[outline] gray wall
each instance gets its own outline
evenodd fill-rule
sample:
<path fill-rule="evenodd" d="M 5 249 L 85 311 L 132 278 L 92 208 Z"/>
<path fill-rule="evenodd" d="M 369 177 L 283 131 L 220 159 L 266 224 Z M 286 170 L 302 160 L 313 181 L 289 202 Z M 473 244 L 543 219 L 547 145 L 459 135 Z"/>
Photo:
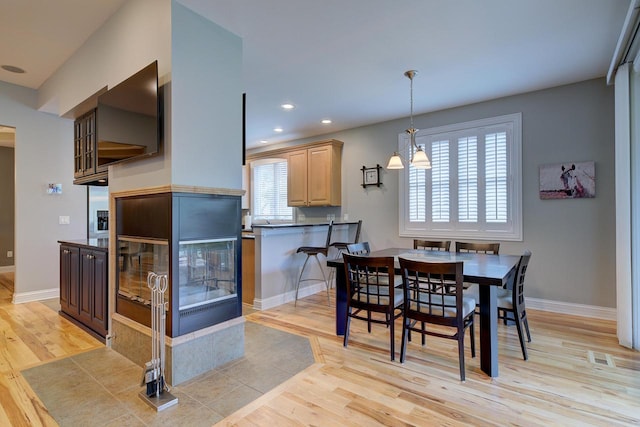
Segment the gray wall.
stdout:
<path fill-rule="evenodd" d="M 15 290 L 14 299 L 20 301 L 50 297 L 59 290 L 59 279 L 58 240 L 86 238 L 86 187 L 73 185 L 73 121 L 37 111 L 37 91 L 0 81 L 0 123 L 16 128 L 15 152 Z M 62 183 L 63 194 L 58 195 L 47 195 L 47 183 Z M 59 216 L 70 216 L 70 225 L 59 225 Z"/>
<path fill-rule="evenodd" d="M 7 251 L 14 251 L 14 153 L 14 148 L 10 147 L 0 147 L 0 267 L 13 265 L 14 258 L 7 258 Z"/>
<path fill-rule="evenodd" d="M 532 298 L 605 307 L 615 307 L 614 126 L 614 104 L 613 87 L 607 87 L 603 78 L 421 115 L 415 118 L 415 127 L 421 129 L 518 112 L 523 112 L 523 210 L 524 242 L 501 242 L 501 253 L 518 254 L 529 248 L 533 254 L 527 279 L 527 295 Z M 329 138 L 344 141 L 342 174 L 343 178 L 343 203 L 339 213 L 348 213 L 350 220 L 363 219 L 362 239 L 367 240 L 376 248 L 400 245 L 410 247 L 412 240 L 398 237 L 398 172 L 382 171 L 382 188 L 361 188 L 362 166 L 386 165 L 389 157 L 397 146 L 398 134 L 408 127 L 408 118 L 378 124 L 294 142 L 287 145 Z M 596 161 L 596 197 L 592 199 L 558 200 L 540 200 L 538 191 L 539 183 L 538 167 L 542 165 L 571 161 Z M 325 214 L 321 208 L 314 208 L 311 216 L 322 218 Z"/>

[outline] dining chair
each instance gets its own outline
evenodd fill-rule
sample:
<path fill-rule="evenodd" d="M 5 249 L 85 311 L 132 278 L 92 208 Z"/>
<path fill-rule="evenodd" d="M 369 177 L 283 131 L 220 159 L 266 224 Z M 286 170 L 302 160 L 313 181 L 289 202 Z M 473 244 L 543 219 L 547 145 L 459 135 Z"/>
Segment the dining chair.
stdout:
<path fill-rule="evenodd" d="M 500 243 L 482 243 L 460 242 L 456 241 L 455 248 L 457 253 L 482 253 L 487 254 L 498 255 L 499 253 Z M 475 285 L 477 287 L 478 285 L 473 283 L 465 282 L 463 284 L 464 289 L 468 289 Z M 477 303 L 479 303 L 478 295 L 478 290 L 476 289 L 475 293 L 470 293 L 470 295 L 474 297 Z"/>
<path fill-rule="evenodd" d="M 451 241 L 430 241 L 426 240 L 414 239 L 413 244 L 413 249 L 419 249 L 439 251 L 449 251 L 450 249 Z"/>
<path fill-rule="evenodd" d="M 505 323 L 509 320 L 515 321 L 524 360 L 528 360 L 528 355 L 523 333 L 523 326 L 527 335 L 527 341 L 531 343 L 531 338 L 526 311 L 524 293 L 524 282 L 526 273 L 531 256 L 531 251 L 527 250 L 521 257 L 517 268 L 517 272 L 509 289 L 503 289 L 501 295 L 498 296 L 498 318 L 503 319 Z"/>
<path fill-rule="evenodd" d="M 344 265 L 344 271 L 347 287 L 347 299 L 344 340 L 343 345 L 347 348 L 350 331 L 350 323 L 352 318 L 366 321 L 368 332 L 371 333 L 371 323 L 385 324 L 389 329 L 390 337 L 390 359 L 395 361 L 395 337 L 394 320 L 402 315 L 403 295 L 402 289 L 395 287 L 394 276 L 394 257 L 365 257 L 343 253 Z M 379 313 L 384 314 L 384 320 L 372 317 L 372 313 Z"/>
<path fill-rule="evenodd" d="M 357 255 L 369 254 L 371 252 L 369 242 L 362 242 L 358 243 L 348 244 L 345 249 L 345 250 L 348 254 Z"/>
<path fill-rule="evenodd" d="M 482 243 L 460 242 L 456 241 L 455 248 L 456 252 L 460 253 L 465 252 L 479 253 L 492 254 L 496 255 L 499 254 L 500 243 Z"/>
<path fill-rule="evenodd" d="M 302 253 L 306 254 L 306 258 L 300 273 L 296 286 L 294 306 L 297 305 L 298 294 L 300 285 L 301 282 L 310 281 L 322 281 L 326 284 L 328 304 L 330 305 L 329 283 L 327 279 L 323 268 L 317 256 L 321 254 L 326 258 L 328 254 L 332 231 L 333 225 L 333 221 L 329 222 L 325 246 L 320 247 L 308 246 L 304 246 L 297 248 L 296 253 Z M 316 261 L 322 275 L 322 279 L 318 278 L 310 278 L 302 279 L 305 270 L 309 260 L 312 256 Z"/>
<path fill-rule="evenodd" d="M 464 345 L 465 330 L 469 327 L 471 343 L 471 355 L 475 358 L 474 313 L 476 303 L 474 299 L 464 294 L 462 289 L 463 271 L 463 262 L 430 263 L 399 258 L 400 267 L 403 278 L 404 305 L 403 310 L 403 325 L 401 349 L 401 363 L 405 362 L 409 336 L 412 331 L 422 334 L 457 340 L 461 382 L 465 380 Z M 454 330 L 451 334 L 437 330 L 431 331 L 422 326 L 423 322 L 444 326 Z M 451 292 L 447 293 L 445 283 L 453 278 L 456 285 L 451 287 Z M 422 327 L 416 326 L 419 321 Z"/>

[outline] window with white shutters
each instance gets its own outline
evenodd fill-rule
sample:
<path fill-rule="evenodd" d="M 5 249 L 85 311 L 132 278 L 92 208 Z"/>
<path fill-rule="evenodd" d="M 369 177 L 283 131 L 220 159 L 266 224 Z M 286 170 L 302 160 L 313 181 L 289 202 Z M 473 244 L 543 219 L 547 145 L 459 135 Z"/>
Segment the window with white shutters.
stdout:
<path fill-rule="evenodd" d="M 267 220 L 284 221 L 289 221 L 293 220 L 293 209 L 287 205 L 287 161 L 284 159 L 268 159 L 256 161 L 251 163 L 252 177 L 252 193 L 253 197 L 252 204 L 253 212 L 252 210 L 253 221 Z"/>
<path fill-rule="evenodd" d="M 420 130 L 416 134 L 416 143 L 423 148 L 431 160 L 432 168 L 428 170 L 417 169 L 410 165 L 410 147 L 405 133 L 399 135 L 399 152 L 404 153 L 407 166 L 398 172 L 403 176 L 400 180 L 400 235 L 410 237 L 426 237 L 456 239 L 522 240 L 521 195 L 521 113 L 429 129 Z"/>

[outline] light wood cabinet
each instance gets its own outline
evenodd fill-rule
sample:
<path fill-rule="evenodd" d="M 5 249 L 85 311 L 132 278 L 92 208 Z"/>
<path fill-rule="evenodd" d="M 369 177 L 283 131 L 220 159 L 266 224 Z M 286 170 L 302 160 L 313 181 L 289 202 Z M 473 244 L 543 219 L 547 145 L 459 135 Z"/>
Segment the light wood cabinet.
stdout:
<path fill-rule="evenodd" d="M 242 302 L 253 306 L 255 295 L 255 238 L 243 238 L 242 239 Z"/>
<path fill-rule="evenodd" d="M 292 151 L 288 153 L 288 205 L 294 207 L 317 206 L 341 206 L 341 167 L 342 141 L 331 140 L 305 146 L 306 148 Z"/>

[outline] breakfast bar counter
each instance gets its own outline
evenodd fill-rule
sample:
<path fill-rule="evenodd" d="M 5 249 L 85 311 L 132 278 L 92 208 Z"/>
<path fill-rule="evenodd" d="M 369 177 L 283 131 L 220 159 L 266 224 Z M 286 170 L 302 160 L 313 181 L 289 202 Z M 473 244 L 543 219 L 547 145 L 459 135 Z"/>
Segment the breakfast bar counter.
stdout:
<path fill-rule="evenodd" d="M 255 290 L 253 304 L 254 309 L 262 310 L 277 306 L 295 299 L 295 287 L 306 255 L 296 253 L 298 246 L 325 246 L 329 222 L 315 222 L 313 223 L 253 224 L 253 233 L 255 237 Z M 332 241 L 352 241 L 355 237 L 358 221 L 333 222 Z M 300 286 L 298 299 L 319 292 L 326 292 L 325 285 L 322 281 L 313 281 Z M 307 266 L 305 277 L 322 277 L 317 265 Z M 329 277 L 330 270 L 326 265 L 325 261 L 321 259 L 326 277 Z M 333 247 L 329 253 L 329 258 L 337 256 L 337 252 Z"/>

